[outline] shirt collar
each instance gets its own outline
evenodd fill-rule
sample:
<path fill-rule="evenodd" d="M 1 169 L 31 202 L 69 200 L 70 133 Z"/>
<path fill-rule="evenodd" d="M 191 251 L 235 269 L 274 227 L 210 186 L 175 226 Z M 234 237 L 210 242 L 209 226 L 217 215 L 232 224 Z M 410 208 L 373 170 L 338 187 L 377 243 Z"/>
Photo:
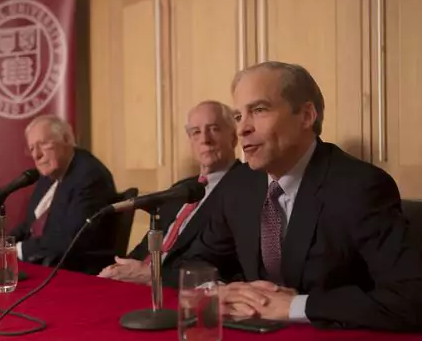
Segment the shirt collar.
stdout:
<path fill-rule="evenodd" d="M 304 155 L 300 159 L 292 169 L 281 177 L 278 181 L 279 185 L 287 196 L 295 196 L 298 190 L 306 168 L 315 150 L 316 146 L 316 141 L 315 139 Z M 268 177 L 269 185 L 273 180 L 269 174 Z"/>
<path fill-rule="evenodd" d="M 207 187 L 214 187 L 222 178 L 233 165 L 236 161 L 235 159 L 234 161 L 229 164 L 225 169 L 210 173 L 206 175 L 208 182 Z"/>

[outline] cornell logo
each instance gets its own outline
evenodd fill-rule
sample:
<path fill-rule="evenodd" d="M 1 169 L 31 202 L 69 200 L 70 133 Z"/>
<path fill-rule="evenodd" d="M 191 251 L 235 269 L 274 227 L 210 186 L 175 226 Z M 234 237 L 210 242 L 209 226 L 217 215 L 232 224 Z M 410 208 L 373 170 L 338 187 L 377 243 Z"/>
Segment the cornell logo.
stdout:
<path fill-rule="evenodd" d="M 66 69 L 67 59 L 67 47 L 66 38 L 58 20 L 46 6 L 34 0 L 11 0 L 0 4 L 0 117 L 12 119 L 20 119 L 27 118 L 37 113 L 45 107 L 53 97 L 62 81 Z"/>

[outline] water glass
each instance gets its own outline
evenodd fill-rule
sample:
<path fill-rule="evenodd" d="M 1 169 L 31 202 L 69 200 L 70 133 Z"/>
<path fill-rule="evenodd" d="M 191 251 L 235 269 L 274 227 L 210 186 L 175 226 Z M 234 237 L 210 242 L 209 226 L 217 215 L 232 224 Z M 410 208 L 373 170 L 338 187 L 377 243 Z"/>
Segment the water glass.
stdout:
<path fill-rule="evenodd" d="M 14 237 L 0 237 L 0 293 L 7 293 L 12 292 L 15 290 L 18 280 L 18 269 L 17 252 L 16 245 Z"/>
<path fill-rule="evenodd" d="M 217 275 L 218 273 L 216 268 L 206 265 L 196 265 L 188 265 L 180 270 L 179 285 L 178 333 L 180 341 L 218 341 L 222 340 L 222 320 L 219 303 Z"/>

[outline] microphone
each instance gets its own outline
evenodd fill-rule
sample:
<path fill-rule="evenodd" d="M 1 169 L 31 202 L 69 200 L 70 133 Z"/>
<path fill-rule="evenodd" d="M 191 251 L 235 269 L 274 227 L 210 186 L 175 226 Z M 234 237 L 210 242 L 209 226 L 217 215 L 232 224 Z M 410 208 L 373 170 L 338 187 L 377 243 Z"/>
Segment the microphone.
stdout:
<path fill-rule="evenodd" d="M 124 201 L 118 202 L 107 206 L 101 210 L 101 214 L 115 213 L 129 210 L 140 209 L 148 211 L 158 207 L 169 201 L 178 200 L 182 200 L 187 203 L 193 203 L 201 200 L 205 195 L 205 184 L 194 181 L 188 181 L 174 186 L 166 190 L 153 193 L 141 196 Z"/>
<path fill-rule="evenodd" d="M 19 189 L 29 186 L 33 184 L 37 181 L 39 177 L 39 173 L 38 170 L 34 169 L 29 169 L 24 172 L 17 178 L 4 187 L 0 189 L 0 205 L 3 204 L 6 199 L 10 194 Z"/>

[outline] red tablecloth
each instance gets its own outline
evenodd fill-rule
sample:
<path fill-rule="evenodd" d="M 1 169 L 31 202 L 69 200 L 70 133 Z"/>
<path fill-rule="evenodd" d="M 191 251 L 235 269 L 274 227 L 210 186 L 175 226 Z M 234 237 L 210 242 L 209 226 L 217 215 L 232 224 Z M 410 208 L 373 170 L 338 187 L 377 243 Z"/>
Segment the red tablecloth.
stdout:
<path fill-rule="evenodd" d="M 121 341 L 132 340 L 165 341 L 178 340 L 176 331 L 150 332 L 131 331 L 120 327 L 118 322 L 121 315 L 129 311 L 150 307 L 150 288 L 133 284 L 119 282 L 61 270 L 47 287 L 20 305 L 15 311 L 27 314 L 47 322 L 47 329 L 27 336 L 11 337 L 0 336 L 1 341 L 12 340 L 55 341 L 116 340 Z M 252 340 L 269 341 L 277 340 L 290 341 L 325 341 L 338 340 L 347 341 L 355 340 L 370 341 L 381 340 L 385 341 L 394 340 L 407 341 L 422 340 L 422 335 L 404 335 L 368 332 L 364 331 L 325 331 L 317 330 L 307 325 L 296 325 L 278 332 L 261 335 L 231 330 L 224 330 L 223 339 L 229 341 L 241 340 L 246 341 Z M 42 282 L 48 275 L 51 270 L 43 267 L 20 263 L 20 268 L 29 274 L 29 279 L 19 283 L 15 292 L 11 294 L 0 294 L 0 308 L 4 309 Z M 9 331 L 13 328 L 24 328 L 32 325 L 28 322 L 8 315 L 0 324 L 0 331 Z M 177 297 L 175 292 L 171 290 L 164 290 L 165 307 L 176 308 L 177 304 Z"/>

